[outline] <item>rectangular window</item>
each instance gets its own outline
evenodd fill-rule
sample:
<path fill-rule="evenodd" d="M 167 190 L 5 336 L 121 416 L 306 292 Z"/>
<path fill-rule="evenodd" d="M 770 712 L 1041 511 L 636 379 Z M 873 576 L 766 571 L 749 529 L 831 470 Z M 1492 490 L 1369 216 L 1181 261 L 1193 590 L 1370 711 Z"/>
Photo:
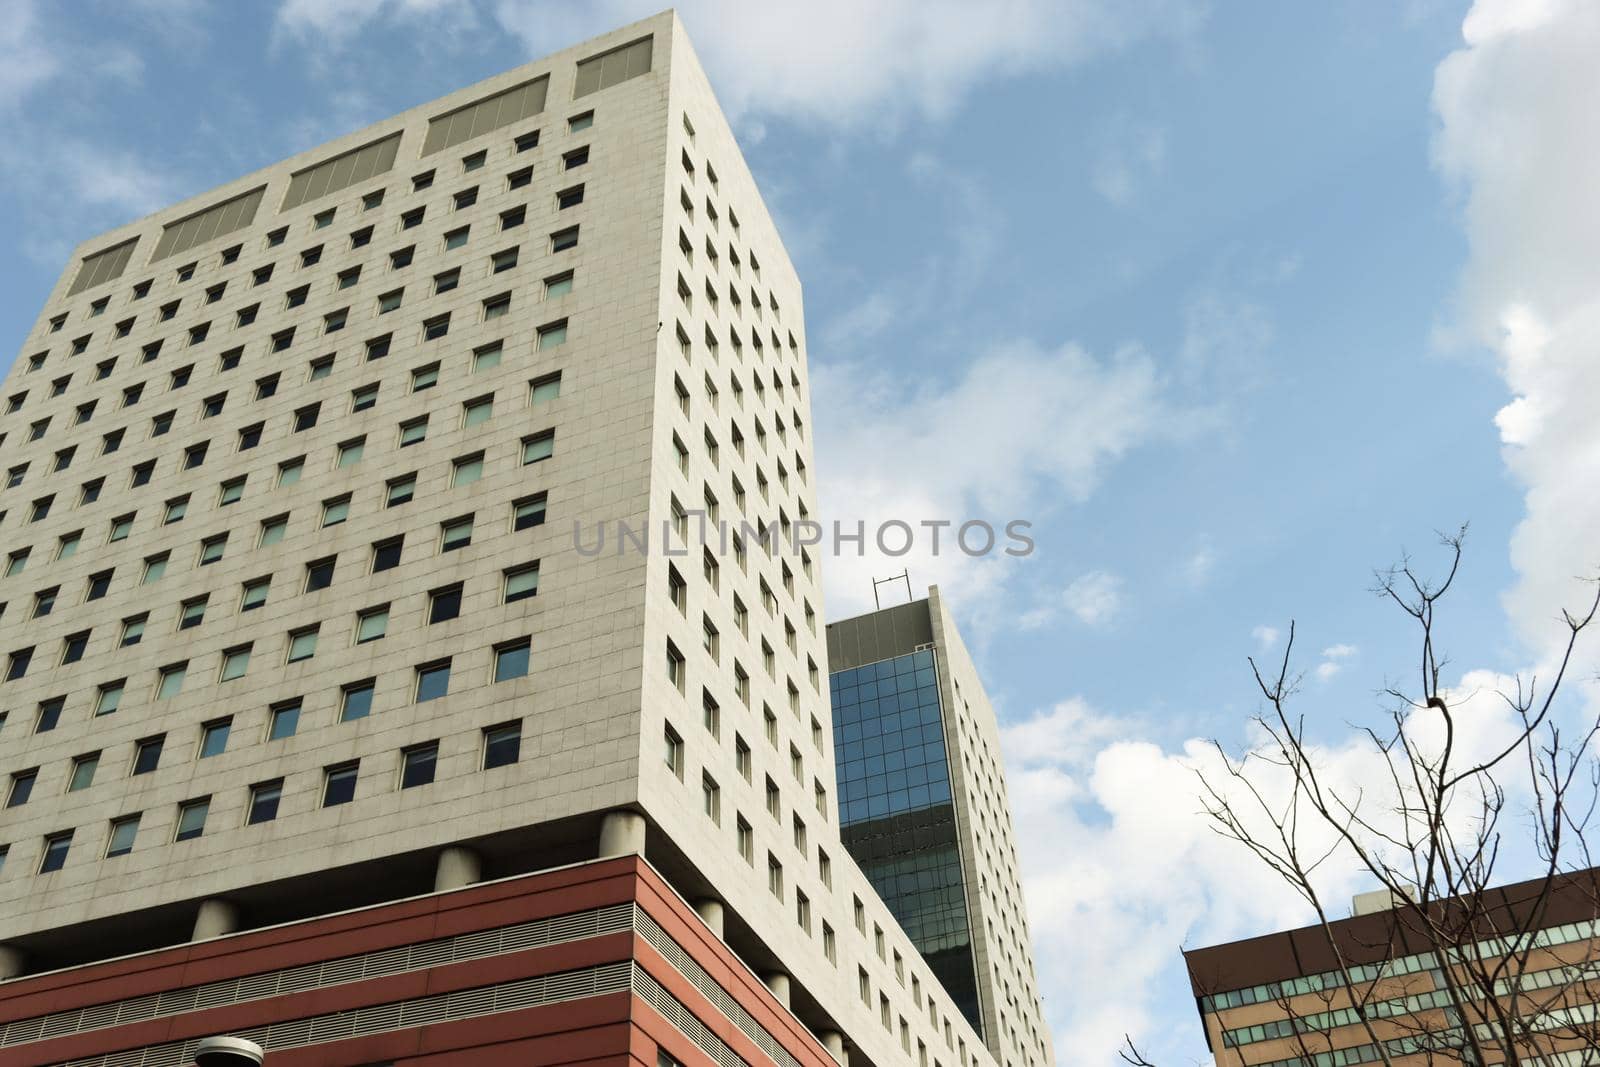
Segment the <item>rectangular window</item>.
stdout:
<path fill-rule="evenodd" d="M 197 758 L 208 758 L 224 753 L 231 730 L 231 719 L 224 719 L 205 724 L 202 728 L 202 736 Z"/>
<path fill-rule="evenodd" d="M 291 664 L 310 659 L 314 656 L 317 648 L 319 633 L 318 627 L 311 627 L 290 633 L 288 641 L 287 662 Z"/>
<path fill-rule="evenodd" d="M 219 680 L 225 682 L 244 677 L 247 672 L 250 659 L 251 646 L 243 646 L 224 651 Z"/>
<path fill-rule="evenodd" d="M 399 566 L 403 548 L 403 535 L 374 543 L 372 547 L 372 562 L 371 569 L 372 573 L 379 573 Z"/>
<path fill-rule="evenodd" d="M 736 843 L 739 854 L 747 863 L 753 865 L 754 854 L 753 827 L 741 816 L 736 816 Z"/>
<path fill-rule="evenodd" d="M 504 590 L 503 603 L 510 603 L 535 596 L 538 590 L 539 572 L 539 564 L 536 562 L 531 564 L 509 569 L 504 572 Z"/>
<path fill-rule="evenodd" d="M 566 318 L 538 327 L 537 336 L 537 349 L 544 350 L 554 348 L 567 342 L 568 326 Z"/>
<path fill-rule="evenodd" d="M 575 226 L 550 234 L 550 245 L 552 253 L 568 250 L 577 246 L 579 242 L 579 228 Z"/>
<path fill-rule="evenodd" d="M 485 299 L 482 304 L 483 310 L 482 316 L 484 321 L 490 321 L 505 316 L 509 312 L 511 304 L 511 295 L 508 293 Z"/>
<path fill-rule="evenodd" d="M 544 523 L 547 509 L 547 496 L 543 492 L 516 502 L 513 506 L 513 528 L 517 531 L 530 528 Z"/>
<path fill-rule="evenodd" d="M 169 699 L 175 696 L 181 691 L 186 675 L 187 662 L 165 667 L 160 671 L 156 699 Z"/>
<path fill-rule="evenodd" d="M 524 439 L 522 459 L 525 465 L 549 459 L 553 454 L 555 430 L 547 430 L 528 438 Z"/>
<path fill-rule="evenodd" d="M 434 741 L 404 749 L 402 753 L 401 780 L 401 789 L 407 789 L 432 783 L 435 779 L 438 751 L 438 742 Z"/>
<path fill-rule="evenodd" d="M 531 641 L 525 638 L 519 641 L 497 647 L 495 651 L 493 681 L 497 683 L 527 676 L 529 671 L 531 651 Z"/>
<path fill-rule="evenodd" d="M 574 272 L 568 271 L 545 279 L 544 283 L 545 289 L 545 295 L 547 299 L 562 296 L 572 291 L 574 280 Z"/>
<path fill-rule="evenodd" d="M 459 583 L 430 592 L 429 625 L 456 619 L 460 613 L 463 587 Z"/>
<path fill-rule="evenodd" d="M 354 797 L 359 767 L 359 761 L 326 768 L 324 786 L 322 807 L 330 807 L 349 803 Z"/>
<path fill-rule="evenodd" d="M 393 507 L 410 502 L 414 496 L 416 484 L 416 474 L 408 474 L 392 480 L 386 484 L 386 507 Z"/>
<path fill-rule="evenodd" d="M 485 770 L 518 762 L 520 757 L 521 722 L 504 724 L 484 729 L 484 758 L 483 765 Z"/>
<path fill-rule="evenodd" d="M 283 779 L 277 779 L 269 782 L 259 783 L 251 787 L 247 819 L 247 825 L 254 825 L 275 820 L 277 815 L 282 793 Z"/>
<path fill-rule="evenodd" d="M 491 258 L 491 273 L 500 273 L 515 268 L 518 261 L 518 248 L 511 248 L 494 253 Z"/>
<path fill-rule="evenodd" d="M 140 740 L 136 745 L 134 762 L 130 774 L 135 775 L 140 775 L 157 770 L 164 744 L 164 735 L 155 737 Z"/>
<path fill-rule="evenodd" d="M 536 405 L 547 403 L 559 397 L 561 390 L 561 372 L 556 372 L 533 380 L 530 384 L 530 403 Z"/>
<path fill-rule="evenodd" d="M 451 668 L 451 661 L 445 660 L 421 666 L 416 669 L 415 702 L 422 703 L 441 698 L 448 694 Z"/>
<path fill-rule="evenodd" d="M 88 788 L 93 782 L 100 758 L 100 752 L 95 752 L 74 758 L 68 784 L 68 792 L 80 791 Z"/>
<path fill-rule="evenodd" d="M 65 864 L 73 837 L 73 831 L 69 830 L 45 836 L 44 847 L 39 873 L 44 874 L 60 870 Z"/>
<path fill-rule="evenodd" d="M 386 634 L 389 612 L 388 605 L 369 609 L 358 614 L 356 642 L 360 644 L 382 639 Z"/>
<path fill-rule="evenodd" d="M 297 731 L 302 704 L 299 700 L 273 706 L 269 712 L 269 721 L 267 737 L 269 741 L 282 739 L 293 736 Z"/>
<path fill-rule="evenodd" d="M 371 713 L 375 686 L 371 679 L 361 682 L 349 684 L 342 688 L 340 722 L 355 721 L 366 717 Z"/>
<path fill-rule="evenodd" d="M 503 344 L 497 341 L 474 350 L 473 357 L 473 374 L 482 373 L 497 367 L 501 364 L 503 352 Z"/>
<path fill-rule="evenodd" d="M 493 416 L 493 395 L 476 398 L 468 401 L 463 404 L 462 424 L 464 429 L 471 429 L 481 425 L 488 421 Z"/>
<path fill-rule="evenodd" d="M 184 802 L 180 806 L 175 841 L 182 841 L 197 838 L 203 835 L 209 808 L 209 797 Z"/>
<path fill-rule="evenodd" d="M 703 774 L 702 783 L 703 805 L 703 813 L 715 824 L 720 825 L 720 788 L 712 777 L 708 774 Z"/>
<path fill-rule="evenodd" d="M 663 739 L 663 755 L 665 763 L 671 772 L 681 781 L 683 776 L 684 759 L 683 742 L 679 734 L 669 725 L 664 728 Z"/>
<path fill-rule="evenodd" d="M 423 340 L 429 341 L 441 338 L 449 334 L 450 314 L 446 314 L 423 321 Z"/>
<path fill-rule="evenodd" d="M 441 552 L 448 552 L 467 547 L 471 544 L 473 529 L 473 516 L 468 516 L 441 524 Z"/>
<path fill-rule="evenodd" d="M 106 857 L 111 858 L 128 854 L 132 851 L 140 822 L 140 814 L 135 814 L 113 820 L 108 838 Z"/>

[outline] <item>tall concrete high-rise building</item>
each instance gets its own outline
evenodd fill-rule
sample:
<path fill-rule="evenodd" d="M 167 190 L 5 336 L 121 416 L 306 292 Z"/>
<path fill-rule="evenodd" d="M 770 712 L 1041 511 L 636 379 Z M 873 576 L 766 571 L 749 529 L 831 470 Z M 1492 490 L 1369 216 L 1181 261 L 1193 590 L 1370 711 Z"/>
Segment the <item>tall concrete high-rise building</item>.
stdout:
<path fill-rule="evenodd" d="M 816 514 L 801 285 L 681 25 L 669 11 L 451 94 L 84 243 L 58 283 L 0 393 L 0 1061 L 10 1064 L 186 1065 L 200 1037 L 227 1032 L 263 1043 L 270 1064 L 620 1063 L 1018 1065 L 1048 1061 L 1035 1008 L 1006 1014 L 1015 1042 L 984 1039 L 841 844 L 817 552 L 788 536 Z"/>
<path fill-rule="evenodd" d="M 1037 985 L 1001 759 L 997 719 L 945 603 L 934 586 L 925 598 L 830 624 L 826 627 L 840 828 L 844 844 L 956 1004 L 1002 1062 L 1050 1063 L 1051 1046 Z"/>

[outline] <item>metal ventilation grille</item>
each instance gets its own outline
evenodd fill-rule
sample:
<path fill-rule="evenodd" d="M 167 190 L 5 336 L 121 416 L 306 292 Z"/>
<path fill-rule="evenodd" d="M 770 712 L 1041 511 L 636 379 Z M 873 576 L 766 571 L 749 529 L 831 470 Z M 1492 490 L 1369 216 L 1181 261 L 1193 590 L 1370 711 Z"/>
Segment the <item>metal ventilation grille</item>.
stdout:
<path fill-rule="evenodd" d="M 590 968 L 525 979 L 509 983 L 284 1022 L 236 1032 L 235 1036 L 256 1042 L 269 1052 L 354 1038 L 608 994 L 632 989 L 634 969 L 630 960 Z M 63 1067 L 184 1067 L 191 1062 L 197 1042 L 190 1040 L 73 1061 Z M 718 1060 L 727 1067 L 742 1067 L 736 1056 L 730 1061 Z"/>
<path fill-rule="evenodd" d="M 68 291 L 68 297 L 120 277 L 126 268 L 138 239 L 135 238 L 84 258 L 78 274 Z"/>
<path fill-rule="evenodd" d="M 195 986 L 8 1023 L 0 1028 L 0 1048 L 225 1005 L 229 1005 L 428 968 L 448 963 L 510 953 L 540 946 L 581 940 L 633 928 L 633 904 L 624 903 L 592 910 L 321 962 L 293 968 Z"/>
<path fill-rule="evenodd" d="M 782 1067 L 801 1067 L 796 1058 L 734 998 L 695 961 L 645 911 L 636 908 L 635 927 L 648 943 L 659 952 L 748 1037 Z"/>
<path fill-rule="evenodd" d="M 688 1037 L 722 1067 L 751 1067 L 748 1063 L 736 1053 L 649 975 L 641 969 L 635 969 L 632 988 L 644 1000 Z"/>

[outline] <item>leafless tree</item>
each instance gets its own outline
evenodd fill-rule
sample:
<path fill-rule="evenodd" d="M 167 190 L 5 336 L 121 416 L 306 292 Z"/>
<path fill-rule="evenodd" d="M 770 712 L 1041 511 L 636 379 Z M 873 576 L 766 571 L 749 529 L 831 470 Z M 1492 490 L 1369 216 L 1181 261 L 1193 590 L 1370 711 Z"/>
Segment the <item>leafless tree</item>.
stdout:
<path fill-rule="evenodd" d="M 1379 786 L 1348 784 L 1325 768 L 1294 701 L 1300 686 L 1293 624 L 1282 657 L 1274 666 L 1249 661 L 1265 707 L 1256 718 L 1260 737 L 1240 756 L 1213 741 L 1217 769 L 1199 772 L 1204 809 L 1218 834 L 1241 845 L 1307 902 L 1332 962 L 1338 999 L 1295 1011 L 1286 991 L 1279 1000 L 1306 1062 L 1314 1062 L 1303 1035 L 1317 1036 L 1355 1026 L 1377 1061 L 1523 1065 L 1558 1052 L 1586 1051 L 1600 1064 L 1600 953 L 1591 937 L 1553 947 L 1534 935 L 1551 924 L 1551 901 L 1583 893 L 1588 919 L 1600 918 L 1600 889 L 1586 836 L 1600 794 L 1599 719 L 1558 712 L 1557 702 L 1581 636 L 1600 611 L 1600 585 L 1581 612 L 1562 612 L 1566 635 L 1543 677 L 1514 678 L 1498 693 L 1452 692 L 1445 684 L 1437 611 L 1459 575 L 1466 527 L 1441 539 L 1448 561 L 1442 579 L 1428 580 L 1407 559 L 1376 576 L 1375 592 L 1407 616 L 1418 641 L 1416 673 L 1407 685 L 1390 684 L 1381 726 L 1358 728 L 1379 770 Z M 1351 864 L 1389 894 L 1394 906 L 1366 925 L 1368 943 L 1352 942 L 1351 925 L 1339 923 L 1320 887 L 1331 867 Z M 1461 716 L 1464 703 L 1476 699 L 1498 699 L 1511 714 L 1505 735 L 1486 743 Z M 1399 961 L 1420 955 L 1431 963 L 1407 986 Z M 1508 880 L 1500 867 L 1518 866 L 1522 887 L 1513 900 L 1497 887 Z M 1121 1058 L 1135 1067 L 1155 1067 L 1128 1039 Z"/>

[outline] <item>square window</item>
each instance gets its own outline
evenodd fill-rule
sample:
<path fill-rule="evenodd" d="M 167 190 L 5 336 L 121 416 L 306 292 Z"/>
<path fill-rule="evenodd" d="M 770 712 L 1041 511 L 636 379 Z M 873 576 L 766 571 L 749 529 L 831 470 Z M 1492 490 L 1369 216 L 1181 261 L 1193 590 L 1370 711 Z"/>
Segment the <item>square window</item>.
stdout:
<path fill-rule="evenodd" d="M 546 403 L 560 397 L 561 373 L 557 372 L 533 380 L 530 384 L 530 403 L 536 405 Z"/>
<path fill-rule="evenodd" d="M 510 603 L 537 595 L 540 565 L 536 562 L 531 564 L 509 569 L 504 572 L 504 591 L 503 602 Z"/>
<path fill-rule="evenodd" d="M 6 807 L 11 808 L 23 806 L 27 803 L 31 796 L 37 777 L 37 769 L 14 773 L 11 779 L 11 785 L 7 797 Z"/>
<path fill-rule="evenodd" d="M 251 787 L 247 818 L 247 826 L 272 821 L 276 818 L 282 794 L 282 778 L 273 781 L 256 784 Z"/>
<path fill-rule="evenodd" d="M 352 232 L 350 236 L 350 248 L 354 250 L 364 247 L 370 244 L 373 234 L 373 226 L 367 226 Z"/>
<path fill-rule="evenodd" d="M 429 616 L 429 624 L 435 624 L 459 618 L 463 588 L 460 584 L 450 586 L 435 590 L 430 593 Z"/>
<path fill-rule="evenodd" d="M 568 118 L 569 132 L 580 132 L 593 126 L 594 112 L 590 110 Z"/>
<path fill-rule="evenodd" d="M 491 418 L 493 413 L 493 396 L 484 396 L 465 402 L 463 406 L 463 428 L 470 429 L 483 424 Z"/>
<path fill-rule="evenodd" d="M 392 480 L 387 484 L 386 499 L 386 507 L 392 507 L 410 502 L 414 496 L 416 484 L 416 474 L 409 474 Z"/>
<path fill-rule="evenodd" d="M 366 610 L 358 615 L 356 643 L 360 644 L 382 639 L 386 634 L 390 608 L 386 605 L 381 607 Z"/>
<path fill-rule="evenodd" d="M 473 373 L 480 373 L 495 368 L 501 364 L 503 353 L 503 344 L 497 341 L 474 350 L 473 361 Z"/>
<path fill-rule="evenodd" d="M 304 251 L 301 255 L 301 265 L 303 268 L 312 266 L 320 262 L 323 247 L 319 245 Z"/>
<path fill-rule="evenodd" d="M 491 259 L 491 273 L 499 273 L 516 268 L 518 261 L 519 248 L 511 248 L 494 253 Z"/>
<path fill-rule="evenodd" d="M 336 469 L 344 469 L 354 466 L 360 462 L 364 455 L 364 437 L 340 444 L 337 450 Z"/>
<path fill-rule="evenodd" d="M 300 479 L 304 465 L 304 458 L 301 457 L 283 462 L 279 465 L 277 483 L 278 487 L 286 487 L 296 484 Z"/>
<path fill-rule="evenodd" d="M 439 743 L 435 741 L 405 749 L 402 754 L 401 781 L 401 788 L 406 789 L 432 783 L 435 778 Z"/>
<path fill-rule="evenodd" d="M 519 531 L 543 524 L 546 518 L 547 504 L 547 494 L 542 493 L 513 503 L 513 530 Z"/>
<path fill-rule="evenodd" d="M 549 459 L 553 454 L 553 449 L 555 434 L 553 430 L 547 430 L 524 440 L 522 458 L 525 465 Z"/>
<path fill-rule="evenodd" d="M 576 247 L 579 242 L 579 227 L 575 226 L 550 234 L 551 252 L 560 252 Z"/>
<path fill-rule="evenodd" d="M 86 789 L 92 784 L 98 766 L 100 754 L 98 752 L 77 757 L 73 760 L 73 764 L 68 786 L 68 792 L 74 792 Z"/>
<path fill-rule="evenodd" d="M 434 290 L 435 296 L 452 290 L 458 287 L 460 275 L 459 267 L 433 276 Z"/>
<path fill-rule="evenodd" d="M 256 423 L 240 429 L 239 434 L 238 451 L 246 451 L 257 447 L 261 441 L 264 427 L 264 423 Z"/>
<path fill-rule="evenodd" d="M 137 742 L 133 766 L 130 773 L 134 775 L 149 773 L 157 769 L 164 744 L 164 735 L 145 739 Z"/>
<path fill-rule="evenodd" d="M 412 381 L 411 389 L 413 393 L 431 388 L 437 384 L 439 375 L 439 364 L 431 364 L 413 370 L 411 377 Z"/>
<path fill-rule="evenodd" d="M 478 187 L 472 187 L 455 194 L 453 199 L 454 209 L 458 211 L 471 207 L 478 201 Z"/>
<path fill-rule="evenodd" d="M 494 679 L 496 683 L 526 676 L 529 671 L 531 652 L 531 642 L 527 638 L 495 649 Z"/>
<path fill-rule="evenodd" d="M 379 393 L 379 386 L 376 382 L 356 389 L 352 391 L 351 413 L 358 413 L 375 407 Z"/>
<path fill-rule="evenodd" d="M 324 528 L 341 524 L 348 519 L 350 507 L 350 496 L 345 496 L 324 501 L 321 524 Z"/>
<path fill-rule="evenodd" d="M 426 437 L 428 422 L 427 415 L 401 424 L 400 429 L 399 445 L 403 448 L 423 441 Z"/>
<path fill-rule="evenodd" d="M 186 802 L 180 805 L 175 841 L 185 841 L 202 836 L 209 810 L 209 797 Z"/>
<path fill-rule="evenodd" d="M 550 349 L 566 343 L 567 338 L 567 320 L 563 319 L 540 327 L 537 332 L 537 349 L 542 350 Z"/>
<path fill-rule="evenodd" d="M 385 190 L 379 189 L 364 195 L 362 200 L 363 206 L 363 210 L 371 210 L 377 208 L 384 202 Z"/>
<path fill-rule="evenodd" d="M 545 294 L 547 299 L 562 296 L 572 291 L 574 279 L 574 272 L 568 271 L 545 279 Z"/>
<path fill-rule="evenodd" d="M 516 137 L 514 142 L 515 150 L 519 153 L 531 150 L 538 146 L 540 130 L 533 130 Z"/>
<path fill-rule="evenodd" d="M 151 557 L 147 557 L 144 563 L 141 585 L 148 585 L 158 581 L 164 576 L 168 561 L 168 556 L 165 552 Z"/>
<path fill-rule="evenodd" d="M 305 592 L 309 593 L 326 588 L 331 585 L 333 579 L 336 559 L 331 557 L 307 564 L 306 575 Z"/>
<path fill-rule="evenodd" d="M 91 601 L 103 598 L 108 592 L 113 576 L 113 571 L 107 570 L 91 575 L 88 580 L 85 601 Z"/>
<path fill-rule="evenodd" d="M 224 555 L 228 536 L 224 534 L 205 539 L 202 543 L 199 561 L 200 566 L 209 565 L 221 560 Z"/>
<path fill-rule="evenodd" d="M 170 699 L 178 694 L 181 690 L 186 677 L 187 662 L 165 667 L 160 671 L 156 695 L 156 699 Z"/>
<path fill-rule="evenodd" d="M 262 607 L 267 601 L 270 590 L 270 577 L 263 577 L 244 583 L 241 599 L 240 612 L 247 612 Z"/>
<path fill-rule="evenodd" d="M 448 694 L 451 668 L 449 659 L 416 668 L 415 703 L 421 703 L 438 699 Z"/>
<path fill-rule="evenodd" d="M 517 763 L 520 757 L 521 722 L 498 725 L 484 730 L 484 759 L 483 766 L 485 770 Z"/>
<path fill-rule="evenodd" d="M 297 731 L 301 708 L 301 702 L 297 700 L 272 707 L 269 712 L 269 724 L 267 737 L 269 741 L 287 738 L 294 735 Z"/>
<path fill-rule="evenodd" d="M 331 226 L 335 217 L 336 209 L 331 208 L 313 215 L 313 229 L 322 229 Z"/>
<path fill-rule="evenodd" d="M 306 431 L 316 426 L 320 415 L 320 404 L 315 404 L 300 409 L 295 412 L 293 426 L 293 431 L 297 433 Z"/>
<path fill-rule="evenodd" d="M 226 506 L 236 503 L 242 499 L 246 483 L 246 479 L 242 477 L 221 484 L 219 491 L 219 506 Z"/>
<path fill-rule="evenodd" d="M 452 488 L 458 488 L 473 484 L 482 478 L 484 466 L 484 455 L 480 453 L 475 455 L 458 459 L 453 462 L 452 477 Z"/>
<path fill-rule="evenodd" d="M 367 341 L 365 345 L 365 357 L 368 362 L 374 361 L 385 357 L 389 354 L 392 335 L 387 334 Z"/>
<path fill-rule="evenodd" d="M 136 814 L 112 820 L 108 843 L 106 857 L 111 858 L 127 854 L 132 851 L 140 821 L 140 815 Z"/>
<path fill-rule="evenodd" d="M 243 677 L 247 673 L 250 657 L 250 646 L 243 647 L 224 651 L 220 679 L 225 682 Z"/>
<path fill-rule="evenodd" d="M 585 165 L 589 157 L 589 146 L 583 146 L 563 154 L 563 169 L 569 171 Z"/>
<path fill-rule="evenodd" d="M 400 565 L 403 547 L 403 536 L 377 542 L 372 547 L 372 573 L 380 573 L 387 570 L 396 568 Z"/>
<path fill-rule="evenodd" d="M 423 340 L 428 341 L 440 339 L 448 334 L 451 314 L 447 313 L 424 321 L 423 326 Z"/>
<path fill-rule="evenodd" d="M 580 184 L 561 191 L 557 195 L 557 204 L 558 210 L 563 210 L 580 205 L 584 198 L 584 186 Z"/>
<path fill-rule="evenodd" d="M 191 629 L 199 626 L 203 621 L 208 600 L 206 596 L 184 602 L 180 610 L 179 630 Z"/>
<path fill-rule="evenodd" d="M 231 727 L 231 719 L 225 719 L 203 725 L 198 758 L 206 758 L 218 755 L 225 751 Z"/>
<path fill-rule="evenodd" d="M 480 151 L 470 154 L 462 159 L 463 172 L 470 172 L 482 168 L 486 162 L 487 150 L 480 150 Z"/>
<path fill-rule="evenodd" d="M 507 175 L 507 186 L 509 191 L 530 186 L 532 182 L 532 167 L 526 167 Z"/>
<path fill-rule="evenodd" d="M 511 295 L 508 293 L 483 300 L 483 321 L 490 321 L 504 316 L 509 313 L 511 302 Z"/>
<path fill-rule="evenodd" d="M 256 384 L 255 398 L 259 401 L 272 397 L 276 393 L 279 381 L 279 376 L 275 374 L 258 380 Z"/>
<path fill-rule="evenodd" d="M 444 234 L 444 249 L 448 251 L 462 247 L 468 242 L 470 227 L 462 227 Z"/>
<path fill-rule="evenodd" d="M 471 544 L 473 529 L 473 517 L 468 516 L 441 524 L 441 552 L 447 552 L 467 547 Z"/>
<path fill-rule="evenodd" d="M 519 227 L 526 221 L 526 208 L 520 206 L 503 212 L 500 216 L 500 227 L 502 232 L 508 230 Z"/>
<path fill-rule="evenodd" d="M 317 649 L 319 630 L 316 626 L 291 633 L 289 637 L 287 656 L 287 663 L 301 662 L 313 658 Z"/>
<path fill-rule="evenodd" d="M 413 177 L 412 182 L 414 192 L 421 191 L 428 188 L 433 184 L 434 174 L 434 170 L 429 170 Z"/>
<path fill-rule="evenodd" d="M 323 795 L 323 807 L 329 807 L 348 803 L 354 798 L 359 766 L 357 762 L 325 768 L 325 781 Z"/>
<path fill-rule="evenodd" d="M 73 837 L 71 830 L 46 836 L 39 874 L 45 874 L 60 870 L 65 864 Z"/>
<path fill-rule="evenodd" d="M 367 717 L 371 711 L 375 686 L 371 680 L 348 685 L 342 689 L 340 722 L 354 721 Z"/>

